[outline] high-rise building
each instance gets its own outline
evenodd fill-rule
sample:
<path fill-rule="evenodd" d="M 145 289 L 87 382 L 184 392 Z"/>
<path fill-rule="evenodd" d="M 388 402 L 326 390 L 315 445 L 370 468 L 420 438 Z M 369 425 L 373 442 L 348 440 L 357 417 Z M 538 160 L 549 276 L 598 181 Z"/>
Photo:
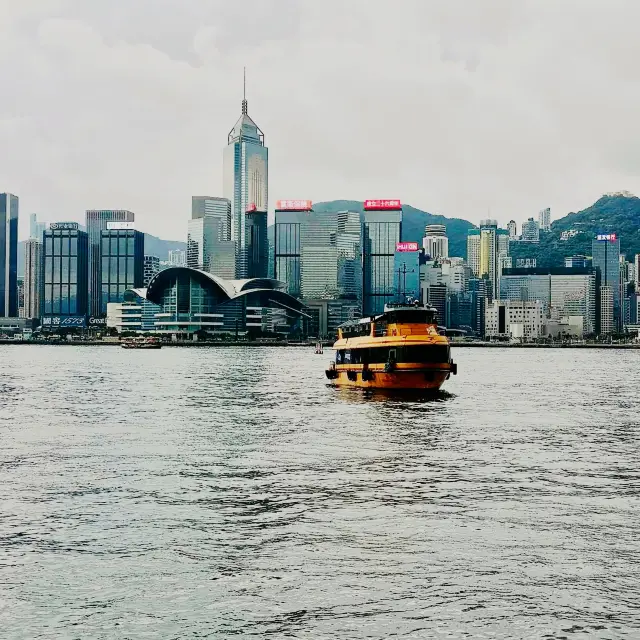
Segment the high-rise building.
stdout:
<path fill-rule="evenodd" d="M 612 286 L 606 285 L 600 286 L 600 335 L 607 335 L 613 333 L 616 327 L 614 315 L 614 291 Z"/>
<path fill-rule="evenodd" d="M 596 331 L 597 308 L 596 283 L 596 272 L 592 269 L 574 267 L 570 268 L 546 268 L 504 269 L 500 282 L 500 299 L 507 300 L 540 301 L 546 317 L 555 320 L 579 315 L 582 319 L 583 333 L 590 334 Z"/>
<path fill-rule="evenodd" d="M 218 217 L 205 216 L 189 220 L 188 225 L 187 256 L 187 266 L 203 270 L 226 279 L 234 279 L 236 272 L 236 261 L 235 242 L 228 240 L 223 240 L 224 234 L 224 228 L 223 223 Z"/>
<path fill-rule="evenodd" d="M 620 240 L 616 234 L 599 234 L 592 241 L 592 259 L 593 267 L 598 271 L 600 278 L 600 287 L 609 287 L 613 300 L 613 320 L 615 328 L 619 328 L 621 323 L 620 271 Z M 600 327 L 601 333 L 603 332 L 602 326 Z M 601 312 L 600 319 L 603 317 Z"/>
<path fill-rule="evenodd" d="M 220 221 L 219 230 L 219 239 L 225 241 L 231 240 L 231 203 L 229 199 L 225 198 L 206 196 L 192 196 L 192 219 L 197 219 L 206 217 L 215 218 Z"/>
<path fill-rule="evenodd" d="M 508 255 L 509 245 L 509 236 L 507 230 L 499 229 L 495 220 L 488 219 L 480 221 L 480 229 L 469 229 L 467 243 L 468 262 L 474 278 L 487 278 L 490 284 L 488 293 L 492 298 L 496 297 L 499 286 L 500 268 L 500 259 Z"/>
<path fill-rule="evenodd" d="M 43 283 L 40 309 L 44 326 L 84 326 L 88 309 L 88 234 L 80 230 L 75 222 L 52 223 L 44 233 L 43 262 Z"/>
<path fill-rule="evenodd" d="M 538 221 L 539 225 L 539 229 L 546 232 L 550 230 L 551 225 L 550 214 L 550 208 L 544 208 L 539 213 L 539 219 Z"/>
<path fill-rule="evenodd" d="M 423 246 L 427 259 L 434 260 L 440 258 L 447 258 L 449 255 L 449 243 L 446 234 L 446 226 L 439 224 L 428 224 L 425 229 L 425 235 L 423 239 Z"/>
<path fill-rule="evenodd" d="M 338 213 L 336 242 L 338 259 L 338 287 L 340 296 L 349 299 L 361 300 L 362 294 L 362 270 L 360 250 L 361 240 L 361 228 L 360 213 L 351 211 L 342 211 Z"/>
<path fill-rule="evenodd" d="M 143 279 L 143 283 L 146 288 L 151 280 L 160 270 L 160 261 L 158 256 L 145 255 L 144 258 Z"/>
<path fill-rule="evenodd" d="M 109 228 L 101 231 L 101 304 L 98 311 L 101 316 L 106 316 L 108 303 L 121 303 L 124 298 L 124 293 L 129 289 L 142 287 L 144 283 L 144 234 L 131 228 L 115 223 Z"/>
<path fill-rule="evenodd" d="M 102 272 L 101 257 L 101 232 L 107 229 L 109 222 L 126 223 L 133 223 L 135 219 L 135 213 L 125 210 L 86 210 L 86 230 L 89 240 L 89 276 L 88 280 L 89 292 L 89 316 L 99 316 L 102 312 L 102 287 L 101 276 Z"/>
<path fill-rule="evenodd" d="M 247 278 L 268 277 L 268 272 L 269 246 L 267 234 L 267 212 L 251 208 L 246 212 L 245 223 L 247 239 Z"/>
<path fill-rule="evenodd" d="M 636 292 L 640 292 L 640 254 L 636 254 L 634 257 L 634 264 L 635 284 Z"/>
<path fill-rule="evenodd" d="M 469 282 L 470 310 L 470 324 L 472 329 L 476 336 L 483 337 L 485 332 L 485 314 L 486 306 L 489 295 L 489 281 L 485 278 L 471 278 Z"/>
<path fill-rule="evenodd" d="M 38 222 L 37 214 L 34 213 L 30 215 L 30 239 L 36 239 L 42 243 L 44 230 L 46 229 L 46 224 Z"/>
<path fill-rule="evenodd" d="M 168 261 L 171 266 L 186 266 L 187 262 L 186 251 L 177 249 L 178 250 L 169 250 L 168 255 Z"/>
<path fill-rule="evenodd" d="M 253 208 L 259 211 L 268 211 L 268 150 L 265 144 L 264 134 L 248 114 L 248 107 L 245 93 L 242 103 L 242 114 L 228 135 L 228 143 L 223 155 L 223 195 L 231 202 L 231 240 L 235 242 L 236 258 L 236 278 L 247 278 L 249 268 L 249 241 L 246 212 Z"/>
<path fill-rule="evenodd" d="M 0 196 L 0 317 L 18 317 L 18 312 L 17 269 L 19 200 L 17 196 L 3 192 Z"/>
<path fill-rule="evenodd" d="M 394 261 L 397 243 L 401 240 L 402 212 L 400 200 L 383 201 L 365 201 L 362 228 L 362 257 L 363 273 L 362 302 L 363 316 L 375 315 L 384 311 L 384 305 L 394 301 L 395 293 Z"/>
<path fill-rule="evenodd" d="M 521 242 L 539 243 L 539 234 L 540 228 L 537 222 L 533 218 L 529 218 L 522 226 Z"/>
<path fill-rule="evenodd" d="M 514 220 L 510 220 L 508 224 L 507 225 L 507 229 L 509 233 L 509 239 L 512 240 L 516 240 L 517 238 L 517 224 Z"/>
<path fill-rule="evenodd" d="M 41 289 L 42 265 L 42 238 L 39 240 L 32 238 L 25 242 L 24 288 L 24 317 L 29 318 L 40 318 L 40 301 L 42 293 Z"/>

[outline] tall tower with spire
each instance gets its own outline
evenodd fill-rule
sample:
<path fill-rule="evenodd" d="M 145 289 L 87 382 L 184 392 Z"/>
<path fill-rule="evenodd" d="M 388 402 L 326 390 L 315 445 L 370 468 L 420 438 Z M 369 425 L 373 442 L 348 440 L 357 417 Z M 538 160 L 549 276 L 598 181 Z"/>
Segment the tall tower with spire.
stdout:
<path fill-rule="evenodd" d="M 268 150 L 265 145 L 264 134 L 248 114 L 248 105 L 246 97 L 246 72 L 245 72 L 244 90 L 240 117 L 228 135 L 228 142 L 223 153 L 223 196 L 231 201 L 231 240 L 235 241 L 236 253 L 236 278 L 249 278 L 249 265 L 250 237 L 247 213 L 262 212 L 266 213 L 268 209 Z"/>

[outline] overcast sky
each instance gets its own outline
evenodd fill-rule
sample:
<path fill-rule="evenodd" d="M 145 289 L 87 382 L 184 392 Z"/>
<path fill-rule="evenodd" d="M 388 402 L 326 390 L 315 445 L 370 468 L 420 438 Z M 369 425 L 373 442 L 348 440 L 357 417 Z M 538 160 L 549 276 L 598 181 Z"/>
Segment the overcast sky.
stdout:
<path fill-rule="evenodd" d="M 551 205 L 553 219 L 587 206 L 605 192 L 625 189 L 640 193 L 640 2 L 629 0 L 0 0 L 0 189 L 20 196 L 22 236 L 27 233 L 29 213 L 36 212 L 46 220 L 83 220 L 86 208 L 126 208 L 135 212 L 141 229 L 172 240 L 185 238 L 191 195 L 222 195 L 222 149 L 241 109 L 243 65 L 247 66 L 249 113 L 265 132 L 270 154 L 270 205 L 283 198 L 336 199 L 396 198 L 423 209 L 476 222 L 490 214 L 504 224 L 512 217 L 519 222 Z"/>

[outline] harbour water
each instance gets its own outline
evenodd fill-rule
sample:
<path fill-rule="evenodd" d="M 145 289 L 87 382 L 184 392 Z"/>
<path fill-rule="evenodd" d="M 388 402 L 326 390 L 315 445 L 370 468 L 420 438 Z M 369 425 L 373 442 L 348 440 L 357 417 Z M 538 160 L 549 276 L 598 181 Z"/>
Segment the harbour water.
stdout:
<path fill-rule="evenodd" d="M 123 350 L 92 347 L 0 346 L 0 635 L 4 640 L 47 638 L 299 638 L 355 640 L 366 638 L 640 638 L 640 486 L 639 355 L 636 351 L 457 349 L 452 352 L 460 370 L 436 400 L 379 397 L 328 387 L 323 372 L 329 357 L 297 348 Z"/>

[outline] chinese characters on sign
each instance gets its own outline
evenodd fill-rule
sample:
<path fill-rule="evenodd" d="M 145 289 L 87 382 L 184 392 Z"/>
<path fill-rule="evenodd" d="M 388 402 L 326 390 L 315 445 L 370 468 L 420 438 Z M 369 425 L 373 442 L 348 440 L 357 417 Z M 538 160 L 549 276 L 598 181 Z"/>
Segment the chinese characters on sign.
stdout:
<path fill-rule="evenodd" d="M 617 236 L 615 235 L 617 234 L 599 234 L 601 235 L 597 235 L 597 240 L 600 241 L 615 241 Z"/>
<path fill-rule="evenodd" d="M 276 202 L 276 210 L 308 211 L 312 210 L 312 200 L 280 200 Z"/>
<path fill-rule="evenodd" d="M 396 199 L 390 200 L 364 200 L 364 210 L 397 210 L 402 208 L 400 200 Z"/>
<path fill-rule="evenodd" d="M 78 230 L 79 226 L 78 223 L 72 222 L 61 222 L 57 223 L 51 223 L 49 227 L 52 230 Z"/>
<path fill-rule="evenodd" d="M 86 327 L 86 318 L 83 316 L 71 316 L 67 317 L 53 316 L 46 316 L 42 318 L 42 325 L 49 327 Z"/>
<path fill-rule="evenodd" d="M 117 221 L 108 221 L 107 224 L 107 230 L 135 230 L 135 222 Z"/>
<path fill-rule="evenodd" d="M 417 242 L 396 242 L 396 252 L 414 252 L 419 250 L 419 246 Z"/>

